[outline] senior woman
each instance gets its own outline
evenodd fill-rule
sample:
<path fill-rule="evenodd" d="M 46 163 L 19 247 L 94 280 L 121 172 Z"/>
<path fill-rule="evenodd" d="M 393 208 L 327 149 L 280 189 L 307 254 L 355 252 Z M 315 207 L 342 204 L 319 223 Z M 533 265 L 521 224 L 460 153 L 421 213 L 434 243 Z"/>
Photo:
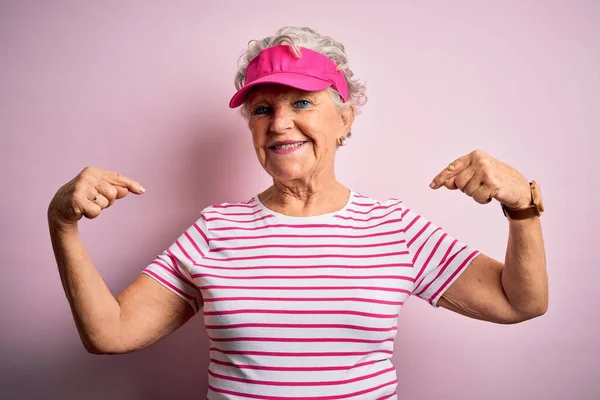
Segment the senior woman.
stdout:
<path fill-rule="evenodd" d="M 343 45 L 308 28 L 287 27 L 270 37 L 249 43 L 236 78 L 237 91 L 229 103 L 232 108 L 240 106 L 249 126 L 259 163 L 273 179 L 273 185 L 247 201 L 209 206 L 175 242 L 152 262 L 120 295 L 113 296 L 96 270 L 81 241 L 77 223 L 83 217 L 94 218 L 128 192 L 143 194 L 142 185 L 118 173 L 90 167 L 58 190 L 48 209 L 51 237 L 64 289 L 83 343 L 91 353 L 127 353 L 147 347 L 177 329 L 202 308 L 211 347 L 207 399 L 397 399 L 397 379 L 391 360 L 399 310 L 411 294 L 431 303 L 471 317 L 504 324 L 521 322 L 544 314 L 549 299 L 540 218 L 542 207 L 539 187 L 510 166 L 479 150 L 454 160 L 433 179 L 432 188 L 458 189 L 481 204 L 497 200 L 510 224 L 505 262 L 496 261 L 454 238 L 397 199 L 378 201 L 344 186 L 334 177 L 334 157 L 349 135 L 357 109 L 365 103 L 364 86 L 352 76 Z"/>

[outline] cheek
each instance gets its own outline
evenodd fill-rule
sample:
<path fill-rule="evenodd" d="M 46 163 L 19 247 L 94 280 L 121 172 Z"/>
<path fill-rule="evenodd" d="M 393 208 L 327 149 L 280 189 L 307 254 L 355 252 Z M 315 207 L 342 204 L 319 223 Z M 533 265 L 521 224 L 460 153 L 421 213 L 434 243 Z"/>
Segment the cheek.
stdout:
<path fill-rule="evenodd" d="M 264 164 L 266 160 L 266 153 L 264 145 L 264 142 L 261 142 L 259 138 L 256 138 L 253 134 L 253 143 L 255 152 L 261 164 Z"/>
<path fill-rule="evenodd" d="M 321 122 L 305 126 L 306 131 L 311 133 L 310 135 L 314 142 L 314 151 L 320 156 L 327 156 L 335 150 L 336 144 L 337 133 L 333 125 L 327 121 L 319 121 Z"/>
<path fill-rule="evenodd" d="M 252 137 L 252 141 L 254 148 L 255 148 L 257 152 L 259 148 L 262 147 L 261 144 L 261 140 L 258 136 L 253 134 Z"/>
<path fill-rule="evenodd" d="M 311 115 L 311 117 L 303 119 L 302 121 L 297 122 L 297 126 L 300 131 L 305 135 L 312 140 L 317 147 L 321 147 L 325 145 L 327 141 L 329 127 L 326 121 L 325 121 L 318 115 Z"/>
<path fill-rule="evenodd" d="M 264 167 L 266 160 L 266 153 L 265 149 L 266 137 L 265 130 L 261 129 L 262 128 L 255 123 L 249 123 L 249 128 L 251 132 L 252 143 L 257 157 L 260 163 Z"/>
<path fill-rule="evenodd" d="M 332 112 L 318 111 L 305 120 L 305 128 L 313 137 L 318 142 L 321 147 L 328 147 L 335 146 L 335 142 L 339 132 L 339 127 L 336 123 L 339 117 L 338 115 Z"/>
<path fill-rule="evenodd" d="M 266 131 L 261 125 L 261 124 L 251 122 L 248 126 L 251 132 L 252 140 L 253 144 L 255 148 L 262 147 L 266 142 Z"/>

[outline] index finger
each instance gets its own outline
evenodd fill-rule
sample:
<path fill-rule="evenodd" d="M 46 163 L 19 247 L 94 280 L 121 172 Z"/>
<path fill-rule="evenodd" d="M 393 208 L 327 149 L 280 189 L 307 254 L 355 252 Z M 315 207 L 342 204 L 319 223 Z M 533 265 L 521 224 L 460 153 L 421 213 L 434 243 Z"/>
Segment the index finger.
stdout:
<path fill-rule="evenodd" d="M 451 163 L 432 180 L 430 187 L 436 189 L 440 187 L 445 181 L 457 175 L 464 170 L 470 165 L 471 161 L 470 153 L 457 159 Z"/>
<path fill-rule="evenodd" d="M 110 184 L 126 188 L 130 191 L 134 193 L 140 194 L 146 192 L 142 185 L 138 182 L 129 178 L 118 172 L 112 171 L 105 171 L 102 175 L 103 179 L 110 183 Z"/>

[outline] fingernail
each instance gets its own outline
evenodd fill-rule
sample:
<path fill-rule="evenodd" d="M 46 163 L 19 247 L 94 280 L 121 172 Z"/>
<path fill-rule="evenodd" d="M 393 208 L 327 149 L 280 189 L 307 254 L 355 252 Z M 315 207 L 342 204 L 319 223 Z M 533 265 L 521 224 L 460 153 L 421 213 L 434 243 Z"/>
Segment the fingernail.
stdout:
<path fill-rule="evenodd" d="M 147 190 L 146 189 L 140 185 L 139 186 L 139 190 L 143 193 Z"/>
<path fill-rule="evenodd" d="M 435 187 L 435 183 L 436 182 L 432 181 L 429 186 L 430 188 L 434 188 Z"/>

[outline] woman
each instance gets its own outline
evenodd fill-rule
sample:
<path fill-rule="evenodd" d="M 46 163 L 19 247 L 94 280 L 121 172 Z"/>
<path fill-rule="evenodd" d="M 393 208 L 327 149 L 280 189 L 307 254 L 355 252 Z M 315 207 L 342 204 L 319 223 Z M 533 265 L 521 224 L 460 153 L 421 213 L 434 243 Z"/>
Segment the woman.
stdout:
<path fill-rule="evenodd" d="M 391 361 L 398 311 L 412 293 L 431 303 L 474 318 L 505 324 L 516 323 L 542 315 L 547 309 L 548 293 L 540 218 L 542 207 L 538 187 L 510 166 L 478 150 L 455 160 L 432 180 L 431 188 L 459 189 L 482 205 L 495 199 L 501 203 L 510 225 L 505 263 L 497 261 L 458 241 L 395 198 L 379 202 L 347 188 L 334 177 L 335 150 L 344 145 L 359 107 L 365 103 L 364 86 L 352 76 L 342 44 L 306 28 L 284 28 L 271 37 L 250 43 L 236 78 L 237 92 L 230 101 L 231 108 L 240 107 L 251 132 L 258 160 L 273 180 L 273 185 L 247 202 L 212 206 L 120 294 L 114 298 L 91 262 L 79 236 L 77 221 L 83 217 L 94 218 L 127 193 L 143 194 L 142 185 L 118 173 L 88 167 L 59 190 L 49 206 L 48 215 L 53 246 L 63 285 L 84 346 L 92 353 L 126 353 L 149 346 L 177 329 L 203 307 L 205 324 L 211 342 L 208 399 L 272 398 L 301 399 L 396 399 L 397 377 Z"/>

